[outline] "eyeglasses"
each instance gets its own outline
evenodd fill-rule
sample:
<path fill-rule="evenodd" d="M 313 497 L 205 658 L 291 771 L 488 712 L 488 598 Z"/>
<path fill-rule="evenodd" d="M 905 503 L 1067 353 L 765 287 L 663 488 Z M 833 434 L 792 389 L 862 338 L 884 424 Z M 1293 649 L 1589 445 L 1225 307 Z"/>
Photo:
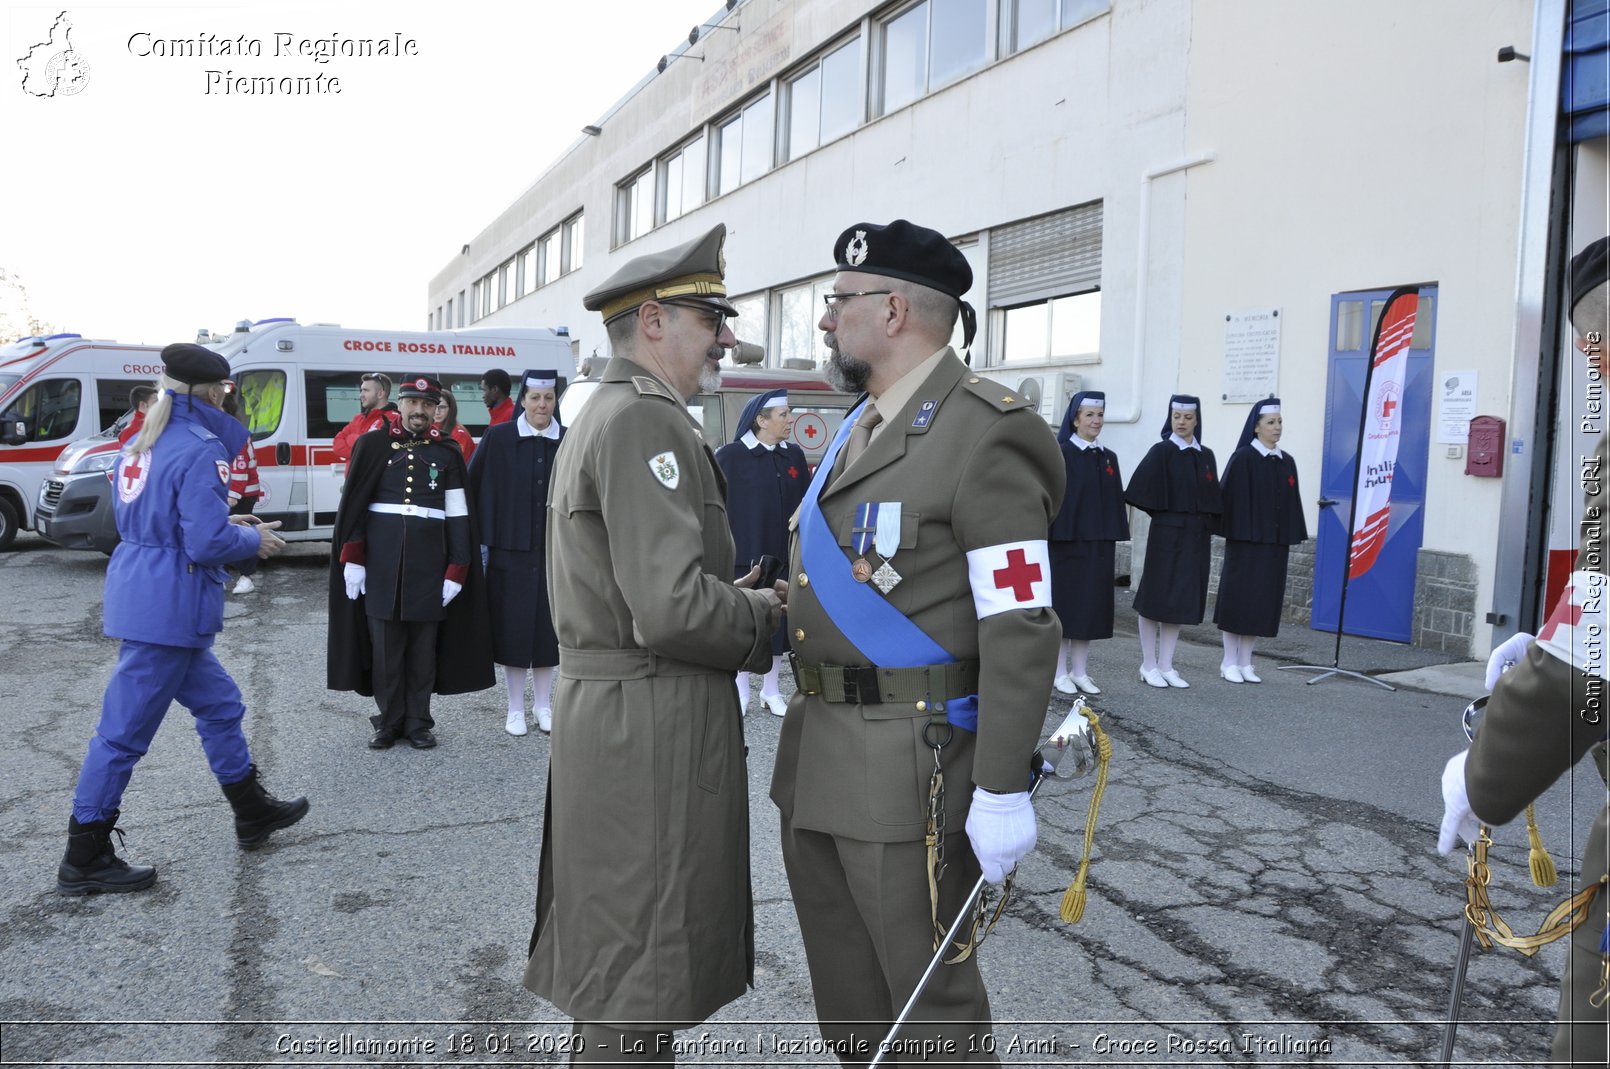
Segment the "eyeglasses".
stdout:
<path fill-rule="evenodd" d="M 702 303 L 696 304 L 673 300 L 668 300 L 661 303 L 694 312 L 711 332 L 719 337 L 726 324 L 727 315 L 719 310 L 712 309 L 709 305 Z"/>
<path fill-rule="evenodd" d="M 833 293 L 823 294 L 823 299 L 829 320 L 836 322 L 839 316 L 839 309 L 840 303 L 851 298 L 874 295 L 890 295 L 894 291 L 884 290 L 877 290 L 873 291 L 860 291 L 845 293 Z"/>

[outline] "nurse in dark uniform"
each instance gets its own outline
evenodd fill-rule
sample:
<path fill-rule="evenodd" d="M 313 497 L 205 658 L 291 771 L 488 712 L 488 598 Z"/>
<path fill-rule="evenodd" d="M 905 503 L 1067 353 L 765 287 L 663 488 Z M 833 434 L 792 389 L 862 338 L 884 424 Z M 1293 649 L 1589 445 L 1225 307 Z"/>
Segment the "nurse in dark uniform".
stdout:
<path fill-rule="evenodd" d="M 786 562 L 789 548 L 788 522 L 802 500 L 812 474 L 802 448 L 790 441 L 791 415 L 787 390 L 775 390 L 752 397 L 739 417 L 735 439 L 715 452 L 715 458 L 727 481 L 728 520 L 736 546 L 735 578 L 743 578 L 762 555 L 770 554 Z M 774 715 L 782 717 L 788 704 L 779 691 L 779 671 L 788 647 L 787 629 L 780 628 L 772 638 L 772 666 L 762 680 L 760 697 Z M 740 709 L 748 710 L 751 674 L 742 671 L 736 675 Z"/>
<path fill-rule="evenodd" d="M 1200 623 L 1204 617 L 1210 570 L 1211 534 L 1222 506 L 1214 453 L 1200 443 L 1201 413 L 1199 397 L 1178 394 L 1171 396 L 1168 415 L 1160 433 L 1161 441 L 1152 447 L 1136 468 L 1126 491 L 1126 501 L 1148 513 L 1151 519 L 1141 579 L 1134 599 L 1142 652 L 1141 679 L 1150 686 L 1188 688 L 1189 684 L 1173 669 L 1173 657 L 1181 625 Z"/>
<path fill-rule="evenodd" d="M 1278 631 L 1284 599 L 1289 547 L 1308 538 L 1301 502 L 1295 462 L 1277 446 L 1283 429 L 1279 398 L 1268 398 L 1255 403 L 1223 474 L 1220 531 L 1226 541 L 1213 621 L 1221 628 L 1224 652 L 1220 676 L 1231 683 L 1261 683 L 1251 661 L 1255 637 L 1274 637 Z"/>
<path fill-rule="evenodd" d="M 1073 396 L 1058 433 L 1066 471 L 1066 493 L 1049 533 L 1053 609 L 1061 621 L 1062 637 L 1055 688 L 1061 693 L 1094 695 L 1102 692 L 1088 674 L 1089 642 L 1113 636 L 1115 542 L 1130 539 L 1121 470 L 1116 455 L 1098 442 L 1104 420 L 1105 394 L 1100 391 L 1081 391 Z"/>
<path fill-rule="evenodd" d="M 538 726 L 544 733 L 551 730 L 552 715 L 550 694 L 558 647 L 549 605 L 545 557 L 546 506 L 550 473 L 564 432 L 555 415 L 560 386 L 556 370 L 529 370 L 522 376 L 518 404 L 521 414 L 511 421 L 490 426 L 475 453 L 468 472 L 481 530 L 488 547 L 487 581 L 493 634 L 493 659 L 504 668 L 508 692 L 507 733 L 520 737 L 527 733 L 525 694 L 528 668 L 532 677 L 533 703 Z"/>

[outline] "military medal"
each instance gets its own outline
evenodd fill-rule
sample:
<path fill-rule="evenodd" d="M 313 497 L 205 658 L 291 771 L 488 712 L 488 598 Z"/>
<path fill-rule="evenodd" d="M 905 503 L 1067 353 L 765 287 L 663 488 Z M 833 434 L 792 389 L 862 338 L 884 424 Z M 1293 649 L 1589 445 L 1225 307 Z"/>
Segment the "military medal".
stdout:
<path fill-rule="evenodd" d="M 902 576 L 892 567 L 891 560 L 900 547 L 902 514 L 899 502 L 884 502 L 873 506 L 874 520 L 874 547 L 884 563 L 871 575 L 871 580 L 883 594 L 887 594 L 902 581 Z"/>
<path fill-rule="evenodd" d="M 431 490 L 437 489 L 438 468 L 433 464 L 429 468 L 429 475 L 430 481 L 428 485 Z"/>
<path fill-rule="evenodd" d="M 871 547 L 877 527 L 878 504 L 874 503 L 863 503 L 857 507 L 856 522 L 852 529 L 852 547 L 857 555 L 851 566 L 852 577 L 858 582 L 867 583 L 873 576 L 873 569 L 866 557 L 867 552 Z"/>

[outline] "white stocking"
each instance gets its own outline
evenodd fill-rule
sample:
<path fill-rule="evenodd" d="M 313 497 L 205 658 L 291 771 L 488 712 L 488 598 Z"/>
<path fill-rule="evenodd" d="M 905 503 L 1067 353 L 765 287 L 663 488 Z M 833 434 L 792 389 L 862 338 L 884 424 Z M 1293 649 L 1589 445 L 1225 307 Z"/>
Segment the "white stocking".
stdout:
<path fill-rule="evenodd" d="M 1159 647 L 1158 658 L 1160 670 L 1166 673 L 1173 670 L 1173 656 L 1180 632 L 1181 624 L 1159 624 Z"/>
<path fill-rule="evenodd" d="M 1240 636 L 1239 648 L 1240 652 L 1240 658 L 1238 662 L 1239 666 L 1251 666 L 1254 646 L 1256 641 L 1255 636 Z"/>
<path fill-rule="evenodd" d="M 536 667 L 532 669 L 533 707 L 537 709 L 551 708 L 551 694 L 553 683 L 554 669 L 551 665 L 547 667 Z"/>
<path fill-rule="evenodd" d="M 774 655 L 770 669 L 763 678 L 760 693 L 762 699 L 779 696 L 779 672 L 784 658 L 780 655 Z"/>
<path fill-rule="evenodd" d="M 1143 616 L 1137 616 L 1140 643 L 1143 658 L 1141 667 L 1142 671 L 1152 671 L 1157 669 L 1156 650 L 1157 635 L 1159 624 Z"/>
<path fill-rule="evenodd" d="M 1241 637 L 1227 631 L 1222 631 L 1221 636 L 1224 652 L 1220 667 L 1227 668 L 1240 666 L 1242 662 L 1240 658 L 1240 649 Z"/>
<path fill-rule="evenodd" d="M 1090 642 L 1081 640 L 1067 640 L 1062 644 L 1069 654 L 1069 664 L 1068 675 L 1075 677 L 1083 677 L 1088 675 L 1088 662 Z"/>
<path fill-rule="evenodd" d="M 741 714 L 747 711 L 750 698 L 750 684 L 751 672 L 737 672 L 736 679 L 737 696 Z"/>
<path fill-rule="evenodd" d="M 524 667 L 509 666 L 505 665 L 504 669 L 508 693 L 508 710 L 511 714 L 516 713 L 523 713 L 525 709 L 524 700 L 527 672 Z"/>

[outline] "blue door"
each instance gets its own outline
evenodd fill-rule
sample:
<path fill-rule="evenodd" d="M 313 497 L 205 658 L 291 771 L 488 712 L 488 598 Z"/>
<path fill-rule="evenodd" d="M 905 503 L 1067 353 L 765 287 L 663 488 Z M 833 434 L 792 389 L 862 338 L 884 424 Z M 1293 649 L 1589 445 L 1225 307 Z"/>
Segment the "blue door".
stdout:
<path fill-rule="evenodd" d="M 1411 641 L 1417 557 L 1423 538 L 1425 491 L 1430 439 L 1436 285 L 1422 286 L 1401 395 L 1402 434 L 1392 480 L 1388 533 L 1377 560 L 1362 576 L 1354 576 L 1347 594 L 1344 630 L 1348 634 L 1406 642 Z M 1349 541 L 1348 523 L 1353 496 L 1365 378 L 1376 324 L 1392 289 L 1336 293 L 1331 299 L 1328 382 L 1311 626 L 1317 630 L 1336 631 Z"/>

